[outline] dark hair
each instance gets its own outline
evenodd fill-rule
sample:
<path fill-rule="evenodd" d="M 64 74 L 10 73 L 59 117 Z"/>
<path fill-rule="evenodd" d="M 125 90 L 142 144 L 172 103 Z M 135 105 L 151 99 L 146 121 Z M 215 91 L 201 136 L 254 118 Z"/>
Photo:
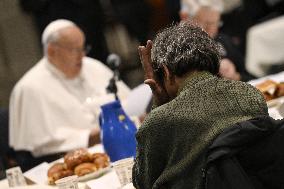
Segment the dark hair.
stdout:
<path fill-rule="evenodd" d="M 187 73 L 191 71 L 206 71 L 210 72 L 215 75 L 219 73 L 220 47 L 216 42 L 203 30 L 199 27 L 189 22 L 181 22 L 181 23 L 173 25 L 159 32 L 153 41 L 153 47 L 151 52 L 151 56 L 153 64 L 153 68 L 160 78 L 163 74 L 162 69 L 163 65 L 168 67 L 169 71 L 178 76 L 182 76 Z"/>

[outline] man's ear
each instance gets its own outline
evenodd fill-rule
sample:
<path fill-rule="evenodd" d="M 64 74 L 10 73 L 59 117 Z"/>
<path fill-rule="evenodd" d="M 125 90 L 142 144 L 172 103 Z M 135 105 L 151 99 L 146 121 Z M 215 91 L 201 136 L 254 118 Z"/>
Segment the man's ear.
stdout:
<path fill-rule="evenodd" d="M 51 44 L 48 44 L 47 47 L 46 52 L 49 57 L 53 57 L 55 55 L 56 51 L 55 46 Z"/>
<path fill-rule="evenodd" d="M 169 70 L 167 66 L 163 65 L 164 73 L 165 80 L 166 80 L 171 84 L 175 84 L 175 77 L 173 73 Z"/>

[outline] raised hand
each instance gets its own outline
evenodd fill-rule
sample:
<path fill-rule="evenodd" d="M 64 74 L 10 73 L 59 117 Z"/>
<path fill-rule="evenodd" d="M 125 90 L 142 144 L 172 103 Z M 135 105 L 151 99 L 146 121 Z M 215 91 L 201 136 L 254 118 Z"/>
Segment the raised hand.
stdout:
<path fill-rule="evenodd" d="M 163 84 L 158 80 L 153 70 L 151 58 L 152 41 L 150 40 L 148 40 L 146 46 L 139 46 L 138 49 L 140 60 L 142 64 L 144 71 L 144 83 L 150 86 L 151 89 L 153 94 L 154 101 L 158 106 L 163 104 L 169 101 L 169 97 L 165 89 Z"/>

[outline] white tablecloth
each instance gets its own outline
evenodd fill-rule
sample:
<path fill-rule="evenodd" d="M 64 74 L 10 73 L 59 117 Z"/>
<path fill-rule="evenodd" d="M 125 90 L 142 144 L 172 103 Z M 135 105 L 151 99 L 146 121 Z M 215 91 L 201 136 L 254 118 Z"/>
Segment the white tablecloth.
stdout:
<path fill-rule="evenodd" d="M 79 185 L 79 189 L 84 189 L 88 188 L 93 189 L 117 189 L 121 188 L 119 180 L 114 170 L 112 168 L 110 171 L 106 173 L 102 176 L 88 181 L 83 182 L 79 182 L 78 187 Z M 28 171 L 24 173 L 24 176 L 37 183 L 37 184 L 33 185 L 29 185 L 24 187 L 13 187 L 13 189 L 54 189 L 58 187 L 53 186 L 49 186 L 45 184 L 47 182 L 47 178 L 46 176 L 49 165 L 47 163 L 43 162 L 43 163 Z M 89 148 L 89 151 L 93 153 L 98 152 L 103 152 L 103 148 L 102 145 L 96 145 L 95 147 L 91 148 Z M 8 184 L 7 179 L 5 179 L 0 181 L 0 189 L 7 189 L 9 188 Z M 59 161 L 63 161 L 61 160 L 56 160 Z"/>

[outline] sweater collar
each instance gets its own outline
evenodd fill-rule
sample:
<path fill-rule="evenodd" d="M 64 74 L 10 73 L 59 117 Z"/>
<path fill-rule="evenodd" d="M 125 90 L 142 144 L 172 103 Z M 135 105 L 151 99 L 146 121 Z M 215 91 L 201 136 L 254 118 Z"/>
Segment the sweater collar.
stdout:
<path fill-rule="evenodd" d="M 187 77 L 184 81 L 179 88 L 178 92 L 178 96 L 182 90 L 183 92 L 183 89 L 188 88 L 193 88 L 197 86 L 198 84 L 199 86 L 201 82 L 203 83 L 205 81 L 214 77 L 210 72 L 206 71 L 198 71 L 194 72 Z"/>

